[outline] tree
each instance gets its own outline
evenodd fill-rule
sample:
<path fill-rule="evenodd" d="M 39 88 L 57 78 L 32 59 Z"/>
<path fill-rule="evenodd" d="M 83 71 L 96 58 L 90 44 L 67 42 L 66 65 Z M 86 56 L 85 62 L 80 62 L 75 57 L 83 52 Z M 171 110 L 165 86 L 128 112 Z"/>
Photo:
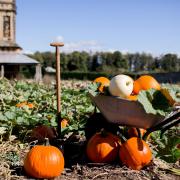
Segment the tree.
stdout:
<path fill-rule="evenodd" d="M 64 71 L 68 71 L 68 58 L 67 54 L 63 53 L 61 53 L 61 61 L 60 62 L 61 66 L 61 70 Z"/>
<path fill-rule="evenodd" d="M 176 54 L 167 54 L 163 56 L 161 61 L 161 65 L 163 70 L 172 72 L 175 71 L 180 71 L 180 58 L 179 60 Z"/>
<path fill-rule="evenodd" d="M 70 54 L 70 59 L 68 61 L 68 65 L 67 65 L 69 70 L 72 71 L 72 70 L 77 71 L 81 71 L 86 72 L 88 69 L 88 61 L 89 57 L 87 53 L 83 52 L 74 51 L 74 52 Z"/>

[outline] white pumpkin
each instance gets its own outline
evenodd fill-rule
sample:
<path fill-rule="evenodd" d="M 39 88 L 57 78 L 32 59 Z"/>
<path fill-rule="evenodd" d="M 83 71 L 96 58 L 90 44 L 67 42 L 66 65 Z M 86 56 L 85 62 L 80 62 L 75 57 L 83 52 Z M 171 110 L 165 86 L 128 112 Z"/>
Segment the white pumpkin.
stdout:
<path fill-rule="evenodd" d="M 120 74 L 115 76 L 111 79 L 109 87 L 109 91 L 112 96 L 118 96 L 124 98 L 128 97 L 132 92 L 133 90 L 133 85 L 134 81 L 133 80 L 130 76 L 122 74 Z"/>

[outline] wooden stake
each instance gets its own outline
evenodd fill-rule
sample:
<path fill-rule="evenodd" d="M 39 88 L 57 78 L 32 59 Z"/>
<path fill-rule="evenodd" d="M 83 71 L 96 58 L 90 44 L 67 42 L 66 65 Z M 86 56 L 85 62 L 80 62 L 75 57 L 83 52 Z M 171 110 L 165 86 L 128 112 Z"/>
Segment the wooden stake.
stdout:
<path fill-rule="evenodd" d="M 64 43 L 56 42 L 54 42 L 49 45 L 52 46 L 56 48 L 56 87 L 57 103 L 57 122 L 58 126 L 57 127 L 58 137 L 60 137 L 61 133 L 61 119 L 62 121 L 61 114 L 61 80 L 60 65 L 60 54 L 59 47 L 65 46 L 64 45 Z"/>

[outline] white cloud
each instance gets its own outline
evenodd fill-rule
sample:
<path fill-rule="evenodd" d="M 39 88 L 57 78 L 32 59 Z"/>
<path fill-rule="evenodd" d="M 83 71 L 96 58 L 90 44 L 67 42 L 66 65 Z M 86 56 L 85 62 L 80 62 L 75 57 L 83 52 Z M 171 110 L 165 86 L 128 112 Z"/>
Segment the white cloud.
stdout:
<path fill-rule="evenodd" d="M 54 42 L 63 42 L 64 41 L 64 37 L 60 35 L 58 36 L 54 39 Z"/>
<path fill-rule="evenodd" d="M 103 50 L 103 46 L 101 44 L 94 40 L 88 40 L 86 41 L 70 42 L 64 43 L 64 47 L 62 49 L 63 52 L 67 52 L 67 53 L 75 51 L 94 51 L 92 52 L 97 51 L 101 51 Z"/>
<path fill-rule="evenodd" d="M 30 50 L 23 50 L 22 53 L 25 54 L 34 54 L 34 52 Z"/>

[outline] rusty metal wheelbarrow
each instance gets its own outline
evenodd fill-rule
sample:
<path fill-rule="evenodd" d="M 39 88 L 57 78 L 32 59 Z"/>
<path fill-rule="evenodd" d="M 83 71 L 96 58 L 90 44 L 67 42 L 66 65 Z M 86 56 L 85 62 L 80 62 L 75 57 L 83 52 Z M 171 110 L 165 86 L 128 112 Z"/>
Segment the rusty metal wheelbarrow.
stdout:
<path fill-rule="evenodd" d="M 163 133 L 168 129 L 173 126 L 179 123 L 180 121 L 180 109 L 178 106 L 175 111 L 171 113 L 168 117 L 160 116 L 161 115 L 148 114 L 143 107 L 138 101 L 131 101 L 117 97 L 112 96 L 100 95 L 94 96 L 91 94 L 89 94 L 92 101 L 99 110 L 103 115 L 108 122 L 113 123 L 119 125 L 130 126 L 139 128 L 143 128 L 147 130 L 147 135 L 153 131 L 159 130 Z"/>

